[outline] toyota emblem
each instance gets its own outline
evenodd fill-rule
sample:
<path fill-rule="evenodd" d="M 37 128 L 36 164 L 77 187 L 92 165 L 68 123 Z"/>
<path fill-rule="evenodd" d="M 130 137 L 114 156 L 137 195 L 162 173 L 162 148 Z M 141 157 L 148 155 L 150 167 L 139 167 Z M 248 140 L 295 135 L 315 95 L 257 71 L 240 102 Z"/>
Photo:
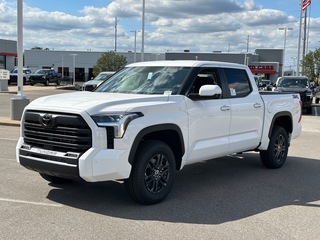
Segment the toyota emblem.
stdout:
<path fill-rule="evenodd" d="M 40 123 L 43 125 L 41 126 L 48 127 L 49 127 L 53 125 L 53 118 L 52 114 L 45 114 L 40 117 Z"/>

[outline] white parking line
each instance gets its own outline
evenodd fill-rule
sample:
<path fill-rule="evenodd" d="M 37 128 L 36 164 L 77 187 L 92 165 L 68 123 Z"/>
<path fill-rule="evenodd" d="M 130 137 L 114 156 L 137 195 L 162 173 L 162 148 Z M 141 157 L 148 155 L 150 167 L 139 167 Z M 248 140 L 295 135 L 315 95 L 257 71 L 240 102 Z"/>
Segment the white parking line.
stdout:
<path fill-rule="evenodd" d="M 12 199 L 0 198 L 0 201 L 4 202 L 8 202 L 19 203 L 33 205 L 43 206 L 56 207 L 63 207 L 63 205 L 61 204 L 52 204 L 48 203 L 34 202 L 30 201 L 18 200 Z"/>
<path fill-rule="evenodd" d="M 0 138 L 0 140 L 11 141 L 16 141 L 17 143 L 18 139 L 6 138 Z"/>

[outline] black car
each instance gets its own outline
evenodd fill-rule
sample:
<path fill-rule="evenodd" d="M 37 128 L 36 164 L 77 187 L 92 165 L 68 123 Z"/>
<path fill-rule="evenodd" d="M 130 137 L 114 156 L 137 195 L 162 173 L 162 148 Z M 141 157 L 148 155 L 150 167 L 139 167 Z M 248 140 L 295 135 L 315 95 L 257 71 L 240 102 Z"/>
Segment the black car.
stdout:
<path fill-rule="evenodd" d="M 303 76 L 285 76 L 283 77 L 279 77 L 276 83 L 276 86 L 275 91 L 284 92 L 290 92 L 299 93 L 300 95 L 301 100 L 303 104 L 301 108 L 306 109 L 307 113 L 308 114 L 312 114 L 312 108 L 313 94 L 311 88 L 310 82 L 308 78 Z"/>
<path fill-rule="evenodd" d="M 39 83 L 43 84 L 47 86 L 51 83 L 55 83 L 56 85 L 60 85 L 61 81 L 61 75 L 58 73 L 53 69 L 38 69 L 35 73 L 31 74 L 29 78 L 29 84 L 32 85 Z"/>

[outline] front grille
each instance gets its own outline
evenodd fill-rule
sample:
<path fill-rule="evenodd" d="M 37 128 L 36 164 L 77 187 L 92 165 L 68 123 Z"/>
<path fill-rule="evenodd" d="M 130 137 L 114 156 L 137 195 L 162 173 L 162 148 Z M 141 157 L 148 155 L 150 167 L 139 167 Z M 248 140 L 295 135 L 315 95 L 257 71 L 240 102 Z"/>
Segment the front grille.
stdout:
<path fill-rule="evenodd" d="M 92 132 L 88 125 L 80 115 L 72 114 L 50 112 L 34 111 L 27 111 L 24 120 L 24 142 L 32 147 L 36 147 L 42 149 L 54 151 L 83 153 L 92 147 Z"/>

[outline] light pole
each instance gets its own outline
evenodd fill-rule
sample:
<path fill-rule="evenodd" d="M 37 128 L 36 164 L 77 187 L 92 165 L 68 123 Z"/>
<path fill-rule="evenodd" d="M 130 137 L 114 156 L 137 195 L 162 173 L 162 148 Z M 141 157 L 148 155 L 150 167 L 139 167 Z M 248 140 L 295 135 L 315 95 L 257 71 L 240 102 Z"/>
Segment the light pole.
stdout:
<path fill-rule="evenodd" d="M 296 61 L 297 57 L 291 57 L 293 61 L 293 76 L 295 76 L 295 75 Z"/>
<path fill-rule="evenodd" d="M 141 31 L 133 30 L 129 32 L 134 32 L 134 62 L 136 62 L 136 44 L 137 32 L 139 32 Z"/>
<path fill-rule="evenodd" d="M 62 68 L 61 72 L 62 76 L 61 74 L 62 77 L 62 80 L 64 80 L 64 55 L 61 55 L 62 59 L 62 64 L 60 65 L 62 65 L 61 69 Z"/>
<path fill-rule="evenodd" d="M 279 28 L 279 30 L 284 30 L 284 42 L 283 53 L 283 57 L 282 72 L 282 76 L 284 76 L 284 68 L 285 58 L 286 42 L 287 34 L 287 30 L 293 30 L 293 28 L 289 28 L 285 27 L 286 28 Z"/>
<path fill-rule="evenodd" d="M 144 60 L 144 42 L 145 26 L 145 0 L 142 0 L 142 41 L 141 45 L 142 43 L 141 52 L 141 62 L 145 61 Z"/>
<path fill-rule="evenodd" d="M 73 75 L 73 87 L 75 84 L 75 74 L 76 76 L 75 71 L 75 56 L 76 58 L 77 54 L 71 54 L 69 55 L 73 56 L 73 70 L 74 68 Z"/>
<path fill-rule="evenodd" d="M 18 91 L 17 96 L 23 98 L 23 1 L 21 0 L 17 0 L 18 9 L 17 10 L 17 26 L 18 40 L 17 44 L 18 70 L 18 80 L 17 78 Z"/>
<path fill-rule="evenodd" d="M 115 54 L 117 51 L 117 17 L 115 17 Z"/>
<path fill-rule="evenodd" d="M 21 120 L 22 114 L 25 107 L 29 104 L 30 100 L 26 98 L 23 94 L 23 0 L 17 0 L 17 37 L 18 39 L 17 44 L 18 66 L 18 77 L 17 81 L 18 89 L 17 95 L 16 95 L 12 98 L 11 99 L 11 109 L 10 118 L 13 120 Z"/>

